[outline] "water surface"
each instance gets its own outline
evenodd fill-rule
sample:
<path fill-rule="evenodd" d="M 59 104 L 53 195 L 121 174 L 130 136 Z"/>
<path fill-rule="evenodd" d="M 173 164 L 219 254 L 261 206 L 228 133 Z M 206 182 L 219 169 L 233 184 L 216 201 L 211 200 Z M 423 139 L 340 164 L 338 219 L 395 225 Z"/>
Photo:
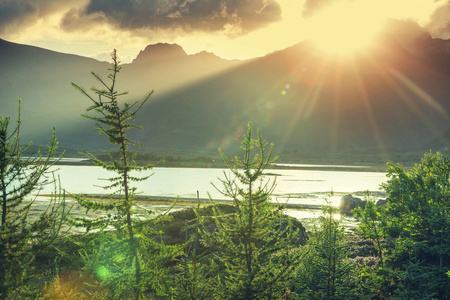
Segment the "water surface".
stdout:
<path fill-rule="evenodd" d="M 272 200 L 276 201 L 303 204 L 321 204 L 327 193 L 334 192 L 337 198 L 346 193 L 356 193 L 368 190 L 374 192 L 380 191 L 380 184 L 387 180 L 384 172 L 367 172 L 349 171 L 269 169 L 263 179 L 264 182 L 276 182 Z M 163 197 L 187 199 L 196 199 L 198 190 L 200 199 L 209 199 L 225 200 L 229 198 L 221 194 L 215 187 L 222 189 L 221 179 L 225 179 L 225 175 L 232 177 L 231 173 L 228 169 L 208 168 L 155 168 L 151 171 L 133 174 L 151 177 L 146 181 L 134 183 L 140 195 L 152 197 Z M 70 193 L 77 194 L 81 193 L 88 194 L 109 194 L 108 190 L 101 188 L 109 183 L 106 179 L 115 176 L 114 172 L 110 172 L 96 166 L 59 166 L 54 169 L 61 180 L 61 187 Z M 51 191 L 51 187 L 46 187 L 44 193 Z"/>

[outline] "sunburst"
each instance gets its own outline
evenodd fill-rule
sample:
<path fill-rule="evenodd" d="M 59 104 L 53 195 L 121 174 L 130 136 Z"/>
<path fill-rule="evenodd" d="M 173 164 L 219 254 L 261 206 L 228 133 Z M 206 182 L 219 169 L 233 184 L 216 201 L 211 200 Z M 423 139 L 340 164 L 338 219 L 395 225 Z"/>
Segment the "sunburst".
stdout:
<path fill-rule="evenodd" d="M 350 55 L 367 48 L 374 42 L 377 35 L 381 30 L 387 15 L 378 7 L 367 1 L 349 1 L 347 2 L 336 2 L 336 4 L 328 6 L 311 18 L 308 24 L 311 33 L 309 37 L 320 49 L 330 54 L 343 56 L 344 55 Z"/>

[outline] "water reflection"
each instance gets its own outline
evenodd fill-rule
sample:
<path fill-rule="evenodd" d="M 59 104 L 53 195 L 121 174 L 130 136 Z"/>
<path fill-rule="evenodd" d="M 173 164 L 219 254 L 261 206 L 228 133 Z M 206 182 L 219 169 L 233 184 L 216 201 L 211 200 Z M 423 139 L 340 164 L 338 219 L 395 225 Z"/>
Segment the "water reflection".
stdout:
<path fill-rule="evenodd" d="M 333 205 L 337 206 L 342 195 L 348 193 L 357 194 L 368 190 L 374 193 L 378 193 L 380 184 L 386 181 L 385 173 L 377 172 L 338 171 L 273 169 L 266 172 L 265 180 L 276 180 L 276 185 L 273 195 L 273 200 L 281 203 L 298 204 L 310 206 L 320 206 L 331 191 L 335 193 L 331 198 Z M 230 174 L 229 170 L 210 168 L 155 168 L 151 171 L 140 175 L 154 174 L 147 181 L 134 184 L 142 196 L 161 198 L 176 198 L 196 200 L 198 190 L 200 199 L 206 200 L 210 198 L 217 200 L 228 200 L 221 193 L 214 188 L 213 184 L 220 188 L 222 184 L 218 178 L 224 178 L 224 173 Z M 97 166 L 59 166 L 54 169 L 61 181 L 61 187 L 72 194 L 105 194 L 109 193 L 99 186 L 109 183 L 98 178 L 106 179 L 115 175 Z M 41 193 L 50 193 L 53 187 L 48 187 Z"/>
<path fill-rule="evenodd" d="M 333 206 L 338 206 L 342 196 L 349 193 L 359 195 L 368 190 L 375 194 L 379 191 L 379 185 L 387 180 L 385 173 L 377 172 L 363 172 L 335 170 L 308 170 L 274 169 L 266 171 L 265 180 L 276 180 L 276 187 L 273 194 L 272 200 L 282 204 L 287 204 L 286 214 L 299 219 L 305 227 L 309 230 L 313 222 L 321 213 L 320 207 L 328 197 Z M 182 200 L 172 209 L 176 210 L 195 206 L 192 201 L 197 199 L 197 190 L 201 199 L 206 205 L 210 196 L 213 200 L 228 200 L 212 186 L 222 187 L 219 178 L 224 178 L 224 172 L 230 175 L 230 170 L 210 168 L 154 168 L 150 173 L 139 174 L 144 176 L 154 174 L 146 182 L 140 182 L 135 185 L 140 193 L 139 197 L 156 198 L 163 199 L 159 202 L 149 201 L 139 201 L 138 205 L 142 213 L 139 217 L 149 217 L 149 210 L 158 213 L 166 211 L 177 197 Z M 104 195 L 109 193 L 100 187 L 106 184 L 105 179 L 113 177 L 114 173 L 95 166 L 58 166 L 53 169 L 61 181 L 61 188 L 72 194 L 79 194 Z M 49 197 L 37 197 L 31 213 L 36 217 L 44 210 L 49 200 Z M 73 206 L 72 214 L 84 214 L 74 199 L 68 198 L 68 204 Z M 350 229 L 356 226 L 356 220 L 345 216 L 344 220 L 346 228 Z M 51 194 L 54 190 L 54 186 L 48 185 L 40 194 Z M 330 197 L 331 190 L 334 194 Z"/>

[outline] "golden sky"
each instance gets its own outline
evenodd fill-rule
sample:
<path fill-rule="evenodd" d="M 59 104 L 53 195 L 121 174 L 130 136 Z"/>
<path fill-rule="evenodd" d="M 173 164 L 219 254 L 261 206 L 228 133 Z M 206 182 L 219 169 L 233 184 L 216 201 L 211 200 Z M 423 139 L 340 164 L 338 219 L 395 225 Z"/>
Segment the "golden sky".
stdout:
<path fill-rule="evenodd" d="M 288 47 L 305 39 L 312 39 L 321 45 L 338 53 L 352 51 L 366 46 L 388 18 L 415 22 L 431 33 L 433 37 L 450 38 L 450 1 L 445 0 L 265 0 L 76 0 L 0 0 L 0 38 L 13 42 L 33 45 L 61 52 L 70 53 L 107 60 L 112 49 L 116 48 L 123 62 L 129 62 L 149 44 L 161 42 L 180 44 L 189 55 L 205 50 L 227 59 L 245 59 L 264 55 L 271 52 Z"/>

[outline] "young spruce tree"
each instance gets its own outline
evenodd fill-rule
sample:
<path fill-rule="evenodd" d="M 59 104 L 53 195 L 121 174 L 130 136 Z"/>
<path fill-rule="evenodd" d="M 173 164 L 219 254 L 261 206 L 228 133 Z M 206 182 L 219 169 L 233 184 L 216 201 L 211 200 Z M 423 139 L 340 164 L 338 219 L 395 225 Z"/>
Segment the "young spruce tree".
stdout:
<path fill-rule="evenodd" d="M 212 232 L 204 231 L 202 239 L 205 243 L 218 248 L 217 263 L 222 268 L 215 278 L 218 280 L 215 299 L 270 299 L 275 298 L 285 292 L 285 283 L 300 260 L 300 252 L 292 249 L 295 247 L 292 241 L 299 232 L 292 230 L 291 224 L 282 228 L 282 207 L 275 205 L 270 201 L 272 192 L 274 188 L 274 182 L 263 180 L 264 170 L 274 162 L 273 155 L 273 144 L 267 154 L 265 150 L 267 143 L 263 140 L 259 130 L 256 140 L 252 136 L 252 125 L 249 123 L 247 132 L 241 144 L 243 152 L 243 158 L 235 156 L 231 163 L 221 151 L 223 159 L 234 176 L 227 176 L 222 180 L 223 188 L 218 190 L 224 195 L 232 199 L 236 213 L 227 215 L 221 213 L 219 205 L 214 206 L 216 217 L 216 231 Z"/>
<path fill-rule="evenodd" d="M 83 114 L 86 118 L 96 121 L 98 130 L 101 134 L 105 135 L 110 143 L 118 147 L 119 155 L 117 159 L 109 153 L 110 162 L 103 161 L 91 154 L 86 154 L 95 164 L 106 170 L 113 171 L 118 175 L 109 179 L 110 185 L 104 186 L 104 190 L 113 190 L 111 196 L 119 196 L 119 200 L 109 203 L 88 199 L 83 196 L 76 197 L 79 204 L 88 210 L 105 211 L 105 216 L 94 218 L 76 218 L 77 225 L 86 227 L 88 231 L 95 228 L 103 230 L 111 224 L 116 230 L 110 233 L 116 239 L 115 246 L 104 242 L 106 237 L 102 238 L 103 242 L 100 248 L 98 261 L 102 261 L 103 266 L 96 266 L 98 273 L 109 284 L 111 289 L 115 289 L 116 296 L 121 297 L 118 293 L 126 293 L 129 298 L 133 293 L 136 299 L 142 297 L 143 284 L 142 268 L 145 268 L 146 261 L 142 259 L 141 247 L 147 242 L 152 242 L 143 235 L 137 232 L 137 227 L 133 220 L 133 206 L 135 202 L 136 188 L 131 186 L 132 182 L 144 181 L 150 176 L 136 177 L 131 172 L 140 172 L 152 169 L 153 165 L 149 164 L 138 166 L 129 150 L 129 144 L 137 145 L 126 136 L 129 129 L 140 127 L 132 123 L 136 114 L 142 106 L 150 97 L 153 91 L 149 93 L 140 101 L 136 101 L 130 105 L 127 101 L 122 105 L 118 98 L 128 93 L 116 91 L 117 76 L 121 68 L 115 49 L 112 54 L 112 65 L 108 77 L 109 81 L 105 81 L 97 74 L 92 72 L 93 77 L 101 84 L 102 88 L 91 88 L 97 97 L 91 96 L 85 89 L 76 84 L 72 83 L 74 87 L 91 100 L 92 105 L 86 110 L 94 114 Z M 130 278 L 132 272 L 134 280 Z"/>
<path fill-rule="evenodd" d="M 352 264 L 346 261 L 347 250 L 348 246 L 345 241 L 345 229 L 340 220 L 335 218 L 336 209 L 331 204 L 331 200 L 327 197 L 326 204 L 322 206 L 322 214 L 318 219 L 312 228 L 308 242 L 309 251 L 302 263 L 298 275 L 298 293 L 302 299 L 360 299 L 357 291 L 353 291 L 351 278 Z"/>
<path fill-rule="evenodd" d="M 30 211 L 33 201 L 32 191 L 36 192 L 46 184 L 50 182 L 47 176 L 50 172 L 49 168 L 59 159 L 55 154 L 58 147 L 54 132 L 50 141 L 45 156 L 40 149 L 37 153 L 31 154 L 31 143 L 25 147 L 20 146 L 20 129 L 21 125 L 20 112 L 20 100 L 17 124 L 10 130 L 10 117 L 0 116 L 0 210 L 1 214 L 0 241 L 0 299 L 29 297 L 26 293 L 33 292 L 26 289 L 26 283 L 32 277 L 33 263 L 37 255 L 50 246 L 57 237 L 60 231 L 62 223 L 67 214 L 64 203 L 61 199 L 52 198 L 46 210 L 36 218 L 30 218 Z"/>
<path fill-rule="evenodd" d="M 385 236 L 384 229 L 384 224 L 386 223 L 385 208 L 382 206 L 378 206 L 375 204 L 375 200 L 370 198 L 370 192 L 367 190 L 366 195 L 367 200 L 365 208 L 359 207 L 353 210 L 353 215 L 360 220 L 359 221 L 357 232 L 363 237 L 370 239 L 373 243 L 378 253 L 379 259 L 379 263 L 380 267 L 384 267 L 383 250 L 383 240 Z"/>

